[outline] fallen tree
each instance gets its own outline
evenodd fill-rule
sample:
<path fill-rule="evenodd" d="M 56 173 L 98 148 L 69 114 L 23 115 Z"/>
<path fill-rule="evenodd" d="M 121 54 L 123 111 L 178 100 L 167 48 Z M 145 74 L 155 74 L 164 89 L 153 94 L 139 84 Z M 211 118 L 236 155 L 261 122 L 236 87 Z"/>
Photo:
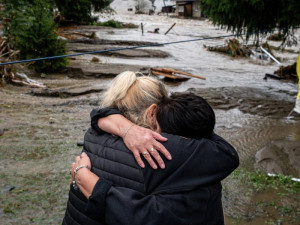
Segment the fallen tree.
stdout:
<path fill-rule="evenodd" d="M 1 76 L 0 84 L 3 85 L 8 83 L 13 84 L 32 87 L 35 88 L 42 88 L 47 87 L 41 83 L 31 79 L 25 74 L 23 73 L 17 72 L 18 68 L 14 65 L 10 64 L 11 65 L 4 65 L 0 66 L 0 78 Z M 11 48 L 7 41 L 5 37 L 1 37 L 0 40 L 0 62 L 3 63 L 18 59 L 19 53 L 19 51 L 11 49 Z M 20 65 L 17 67 L 21 67 Z"/>

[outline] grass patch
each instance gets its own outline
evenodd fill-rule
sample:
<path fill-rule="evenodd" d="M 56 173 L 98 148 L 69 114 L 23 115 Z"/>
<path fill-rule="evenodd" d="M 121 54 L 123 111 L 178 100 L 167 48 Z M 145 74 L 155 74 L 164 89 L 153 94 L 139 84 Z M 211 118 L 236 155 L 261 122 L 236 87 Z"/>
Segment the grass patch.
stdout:
<path fill-rule="evenodd" d="M 292 180 L 291 176 L 278 175 L 274 176 L 269 176 L 259 171 L 254 172 L 246 170 L 245 168 L 240 167 L 232 173 L 232 178 L 237 180 L 245 185 L 244 188 L 248 189 L 250 194 L 249 203 L 249 212 L 257 211 L 258 213 L 254 219 L 261 222 L 256 224 L 261 224 L 262 219 L 265 224 L 298 224 L 298 221 L 300 213 L 299 203 L 300 183 Z M 247 216 L 235 219 L 232 224 L 243 224 L 244 221 L 247 221 L 248 215 Z M 247 193 L 243 194 L 247 196 Z"/>
<path fill-rule="evenodd" d="M 102 22 L 98 22 L 92 25 L 103 26 L 104 26 L 116 28 L 138 28 L 138 25 L 136 25 L 132 23 L 125 23 L 114 20 L 107 20 L 109 21 Z"/>
<path fill-rule="evenodd" d="M 11 174 L 2 174 L 2 176 L 6 182 L 14 182 L 16 186 L 15 190 L 3 193 L 0 197 L 0 207 L 6 218 L 15 219 L 17 217 L 17 224 L 61 224 L 67 201 L 68 185 L 70 178 L 69 174 L 60 172 L 56 173 L 52 173 L 37 173 L 29 175 L 16 175 L 13 181 L 11 180 Z M 51 214 L 51 217 L 46 216 Z"/>
<path fill-rule="evenodd" d="M 241 179 L 247 184 L 253 187 L 256 192 L 262 191 L 268 188 L 271 188 L 276 190 L 278 189 L 286 191 L 289 193 L 300 193 L 300 183 L 295 181 L 293 181 L 291 176 L 278 175 L 274 176 L 269 176 L 265 174 L 260 171 L 256 172 L 251 172 L 244 170 L 246 169 L 239 168 L 233 172 L 233 176 L 236 178 Z"/>

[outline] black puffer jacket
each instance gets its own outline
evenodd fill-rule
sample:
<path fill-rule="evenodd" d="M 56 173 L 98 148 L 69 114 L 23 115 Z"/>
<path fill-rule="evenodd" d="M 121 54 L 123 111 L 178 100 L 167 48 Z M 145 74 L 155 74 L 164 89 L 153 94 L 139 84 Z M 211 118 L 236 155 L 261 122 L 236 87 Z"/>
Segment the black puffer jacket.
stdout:
<path fill-rule="evenodd" d="M 92 167 L 91 171 L 103 179 L 109 180 L 111 182 L 115 185 L 132 189 L 145 194 L 145 184 L 143 174 L 140 168 L 136 162 L 131 152 L 127 148 L 121 139 L 115 136 L 108 134 L 101 134 L 90 128 L 85 135 L 84 140 L 84 146 L 83 151 L 87 153 L 91 160 Z M 71 186 L 70 188 L 68 204 L 63 224 L 100 224 L 101 218 L 100 214 L 95 216 L 87 215 L 88 207 L 86 198 L 80 191 L 76 190 Z M 106 184 L 103 190 L 107 190 L 106 187 L 110 187 L 110 183 L 104 183 Z"/>
<path fill-rule="evenodd" d="M 63 224 L 141 224 L 145 225 L 164 224 L 224 224 L 221 200 L 221 186 L 220 181 L 230 174 L 238 165 L 239 161 L 237 153 L 233 147 L 220 137 L 214 134 L 211 139 L 188 139 L 164 133 L 162 135 L 168 138 L 164 145 L 170 152 L 172 156 L 172 161 L 165 160 L 166 168 L 154 170 L 146 163 L 146 168 L 142 169 L 138 166 L 132 154 L 125 146 L 121 139 L 109 134 L 102 134 L 91 129 L 85 134 L 84 149 L 90 157 L 92 162 L 92 171 L 102 178 L 97 183 L 90 198 L 87 202 L 82 194 L 71 187 L 67 209 Z"/>

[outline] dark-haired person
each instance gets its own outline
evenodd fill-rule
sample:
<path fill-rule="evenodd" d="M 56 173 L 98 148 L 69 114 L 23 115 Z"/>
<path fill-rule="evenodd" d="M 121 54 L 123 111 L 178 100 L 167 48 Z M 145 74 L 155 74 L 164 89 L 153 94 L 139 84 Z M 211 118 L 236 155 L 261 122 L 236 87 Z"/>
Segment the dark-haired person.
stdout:
<path fill-rule="evenodd" d="M 76 182 L 83 193 L 89 200 L 87 206 L 88 214 L 94 216 L 108 224 L 224 224 L 221 200 L 221 186 L 220 181 L 230 174 L 238 165 L 238 157 L 234 148 L 221 138 L 213 133 L 215 118 L 214 112 L 204 99 L 192 94 L 174 94 L 169 98 L 163 98 L 160 103 L 151 105 L 149 110 L 150 114 L 149 119 L 151 123 L 155 124 L 157 132 L 163 131 L 174 132 L 178 136 L 162 133 L 169 140 L 163 144 L 169 150 L 173 157 L 172 161 L 166 161 L 166 168 L 162 170 L 153 170 L 148 165 L 142 170 L 145 191 L 139 191 L 129 188 L 114 185 L 103 177 L 98 177 L 86 168 L 77 171 L 75 178 Z M 122 132 L 118 133 L 122 128 L 115 129 L 117 125 L 128 127 L 132 126 L 129 121 L 119 115 L 113 114 L 118 112 L 114 109 L 106 109 L 94 112 L 92 119 L 94 125 L 98 118 L 104 115 L 108 115 L 112 112 L 110 116 L 99 120 L 100 127 L 105 130 L 121 136 Z M 92 166 L 87 155 L 83 154 L 77 158 L 72 170 L 82 165 Z M 134 140 L 137 135 L 132 128 L 126 132 L 126 138 Z M 112 123 L 113 130 L 109 130 Z"/>
<path fill-rule="evenodd" d="M 209 104 L 203 98 L 192 93 L 174 93 L 170 98 L 166 98 L 161 101 L 158 105 L 157 116 L 157 120 L 160 127 L 163 132 L 177 135 L 189 138 L 210 138 L 212 137 L 215 124 L 215 115 L 213 110 Z"/>

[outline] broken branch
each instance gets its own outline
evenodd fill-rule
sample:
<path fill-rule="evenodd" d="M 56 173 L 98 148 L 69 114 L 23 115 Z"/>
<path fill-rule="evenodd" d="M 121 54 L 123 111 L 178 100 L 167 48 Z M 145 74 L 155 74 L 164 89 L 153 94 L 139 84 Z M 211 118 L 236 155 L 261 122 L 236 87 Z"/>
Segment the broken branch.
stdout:
<path fill-rule="evenodd" d="M 165 35 L 169 33 L 168 32 L 177 24 L 175 22 L 167 31 L 165 34 Z"/>

